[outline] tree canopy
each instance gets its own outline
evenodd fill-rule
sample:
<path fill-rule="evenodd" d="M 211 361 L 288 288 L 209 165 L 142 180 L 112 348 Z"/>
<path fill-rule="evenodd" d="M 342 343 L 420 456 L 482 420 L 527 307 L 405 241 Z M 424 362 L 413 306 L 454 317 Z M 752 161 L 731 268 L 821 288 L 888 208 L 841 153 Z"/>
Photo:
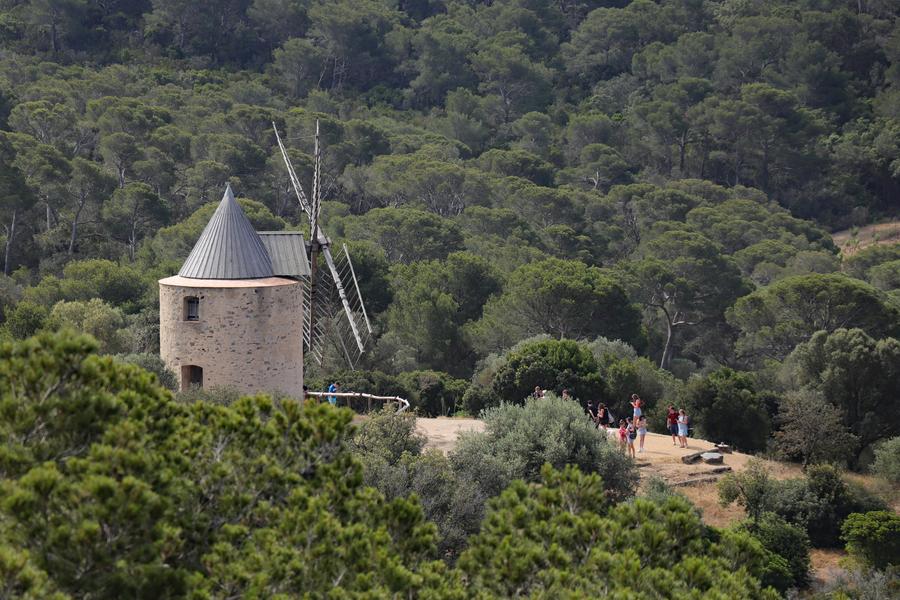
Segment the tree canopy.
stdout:
<path fill-rule="evenodd" d="M 666 405 L 684 403 L 697 434 L 806 462 L 813 483 L 781 489 L 785 520 L 834 545 L 851 503 L 831 513 L 822 497 L 849 497 L 816 462 L 845 457 L 857 468 L 899 434 L 895 411 L 900 317 L 900 246 L 889 238 L 900 192 L 900 9 L 892 2 L 629 0 L 609 2 L 314 0 L 175 1 L 0 0 L 0 360 L 13 386 L 0 395 L 0 578 L 15 595 L 38 597 L 295 596 L 332 586 L 338 595 L 478 596 L 510 592 L 552 596 L 566 586 L 595 595 L 657 593 L 659 565 L 629 572 L 644 559 L 634 537 L 666 557 L 671 539 L 684 544 L 667 593 L 717 593 L 708 582 L 722 581 L 728 597 L 767 597 L 759 582 L 783 589 L 804 570 L 802 540 L 758 527 L 727 535 L 701 528 L 679 503 L 613 505 L 632 492 L 627 466 L 598 442 L 579 405 L 521 403 L 535 385 L 627 411 L 631 393 L 644 396 L 651 431 L 661 431 Z M 241 398 L 232 390 L 196 390 L 169 396 L 133 365 L 142 365 L 173 386 L 159 355 L 158 280 L 178 272 L 229 183 L 255 230 L 309 230 L 282 158 L 272 125 L 276 125 L 308 194 L 319 130 L 323 229 L 337 249 L 347 243 L 372 329 L 371 343 L 350 371 L 338 349 L 305 366 L 305 382 L 316 390 L 339 378 L 349 390 L 404 396 L 423 415 L 486 411 L 492 429 L 454 458 L 408 450 L 388 457 L 351 447 L 350 415 L 285 399 Z M 607 496 L 594 517 L 556 502 L 576 489 Z M 583 532 L 599 527 L 627 541 L 579 555 Z M 468 555 L 460 558 L 485 513 L 486 499 L 508 488 Z M 502 522 L 526 508 L 532 512 L 518 539 L 506 540 Z M 607 557 L 628 567 L 605 578 Z M 882 522 L 877 515 L 853 526 L 858 533 Z M 865 248 L 859 229 L 871 226 L 873 246 Z M 644 520 L 636 531 L 623 526 L 637 514 Z"/>

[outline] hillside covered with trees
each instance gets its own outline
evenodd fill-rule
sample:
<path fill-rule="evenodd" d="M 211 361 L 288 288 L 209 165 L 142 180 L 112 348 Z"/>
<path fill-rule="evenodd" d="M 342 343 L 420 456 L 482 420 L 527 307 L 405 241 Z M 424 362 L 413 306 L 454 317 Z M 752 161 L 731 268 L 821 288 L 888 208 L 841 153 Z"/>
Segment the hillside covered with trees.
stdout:
<path fill-rule="evenodd" d="M 0 461 L 0 541 L 0 581 L 12 571 L 33 597 L 112 597 L 194 590 L 202 597 L 291 595 L 305 576 L 346 583 L 347 591 L 466 597 L 577 590 L 596 596 L 607 578 L 594 579 L 573 567 L 582 526 L 618 532 L 636 511 L 665 529 L 627 534 L 676 538 L 691 549 L 670 590 L 703 589 L 700 579 L 731 577 L 725 597 L 760 598 L 804 583 L 802 559 L 765 572 L 766 554 L 787 541 L 753 520 L 742 533 L 705 530 L 680 498 L 630 503 L 629 467 L 599 446 L 579 472 L 545 454 L 554 471 L 516 464 L 505 442 L 479 437 L 445 463 L 412 444 L 407 453 L 360 449 L 344 412 L 234 399 L 228 390 L 184 394 L 177 400 L 148 380 L 105 388 L 99 381 L 139 378 L 125 363 L 156 372 L 158 383 L 173 390 L 176 381 L 159 360 L 158 279 L 177 273 L 229 182 L 256 230 L 308 230 L 273 136 L 276 122 L 304 185 L 311 179 L 316 121 L 323 142 L 324 228 L 336 243 L 347 242 L 376 335 L 357 371 L 348 371 L 336 345 L 306 371 L 311 388 L 339 379 L 345 389 L 408 397 L 420 415 L 483 414 L 500 428 L 568 414 L 521 405 L 536 385 L 627 412 L 630 393 L 643 396 L 653 429 L 661 432 L 669 403 L 687 408 L 695 435 L 819 468 L 802 482 L 771 490 L 759 513 L 803 499 L 806 513 L 778 514 L 808 544 L 853 545 L 858 556 L 886 517 L 848 518 L 886 508 L 843 490 L 819 462 L 874 469 L 895 485 L 900 426 L 900 244 L 876 244 L 843 257 L 829 232 L 898 218 L 900 186 L 900 4 L 887 0 L 421 0 L 0 0 L 0 373 L 32 369 L 19 388 L 0 390 L 0 430 L 7 440 Z M 290 527 L 311 514 L 328 523 L 322 548 L 360 536 L 366 547 L 346 547 L 359 567 L 352 576 L 331 572 L 275 573 L 302 533 Z M 508 573 L 509 590 L 492 575 L 507 551 L 502 523 L 526 508 L 538 515 L 514 551 L 541 556 L 547 528 L 573 528 L 553 569 Z M 221 490 L 266 462 L 278 454 L 277 480 L 251 499 L 229 497 Z M 166 479 L 173 472 L 194 481 L 215 452 L 217 435 L 242 440 L 215 475 L 194 485 Z M 43 433 L 42 419 L 63 405 L 24 409 L 35 398 L 70 403 L 72 432 Z M 44 368 L 87 387 L 75 400 L 40 377 Z M 319 436 L 286 451 L 275 438 L 289 429 Z M 83 530 L 40 519 L 82 510 Z M 847 499 L 841 514 L 824 513 L 826 489 Z M 74 542 L 95 544 L 85 563 L 65 554 Z M 222 519 L 187 524 L 181 510 L 214 515 L 222 507 Z M 325 473 L 299 468 L 295 452 L 327 466 Z M 243 422 L 267 422 L 267 440 L 256 439 Z M 659 591 L 635 574 L 632 582 L 648 595 Z M 645 559 L 628 553 L 629 569 L 649 566 Z M 104 532 L 91 525 L 106 518 L 120 524 Z M 814 523 L 836 520 L 821 538 Z M 128 521 L 136 505 L 146 524 Z M 701 578 L 692 560 L 711 565 Z M 127 489 L 106 484 L 135 477 Z M 33 353 L 56 357 L 41 367 Z"/>

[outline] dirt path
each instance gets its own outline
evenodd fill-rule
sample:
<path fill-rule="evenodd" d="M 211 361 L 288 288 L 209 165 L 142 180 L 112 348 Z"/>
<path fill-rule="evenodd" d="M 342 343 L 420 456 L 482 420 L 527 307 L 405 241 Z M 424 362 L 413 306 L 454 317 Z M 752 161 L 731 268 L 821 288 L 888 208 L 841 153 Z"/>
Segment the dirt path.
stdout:
<path fill-rule="evenodd" d="M 870 225 L 859 228 L 855 237 L 852 236 L 853 230 L 849 229 L 832 234 L 833 241 L 846 257 L 866 247 L 876 244 L 900 243 L 900 221 L 892 221 L 892 222 Z"/>
<path fill-rule="evenodd" d="M 437 448 L 446 454 L 454 448 L 460 431 L 484 431 L 484 423 L 478 419 L 439 417 L 437 418 L 417 418 L 417 430 L 428 438 L 425 448 Z"/>
<path fill-rule="evenodd" d="M 654 475 L 664 478 L 670 485 L 681 486 L 701 485 L 705 483 L 714 483 L 721 475 L 730 470 L 741 471 L 751 457 L 741 453 L 724 454 L 724 465 L 709 465 L 702 463 L 687 465 L 682 462 L 682 457 L 700 451 L 714 450 L 714 444 L 703 439 L 689 438 L 688 448 L 683 449 L 673 443 L 671 436 L 650 433 L 645 440 L 645 452 L 636 454 L 642 480 Z M 446 453 L 454 448 L 459 433 L 463 431 L 484 431 L 484 423 L 478 419 L 442 417 L 438 418 L 417 418 L 417 430 L 428 438 L 426 447 L 438 449 Z M 798 467 L 770 461 L 769 466 L 775 476 L 780 478 L 798 475 L 800 471 Z"/>

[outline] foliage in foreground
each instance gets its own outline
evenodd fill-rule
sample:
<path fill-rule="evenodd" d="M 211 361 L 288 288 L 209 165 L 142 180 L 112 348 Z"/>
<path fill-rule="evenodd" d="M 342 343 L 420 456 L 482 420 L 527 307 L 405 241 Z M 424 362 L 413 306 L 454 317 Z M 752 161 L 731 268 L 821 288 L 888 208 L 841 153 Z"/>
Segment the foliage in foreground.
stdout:
<path fill-rule="evenodd" d="M 757 579 L 764 569 L 764 551 L 759 543 L 746 534 L 725 531 L 720 535 L 704 527 L 694 509 L 686 500 L 673 496 L 661 504 L 641 499 L 611 506 L 599 476 L 582 474 L 572 465 L 559 472 L 544 466 L 539 483 L 527 484 L 518 480 L 491 503 L 480 533 L 473 538 L 469 549 L 460 557 L 459 566 L 473 588 L 494 597 L 533 596 L 640 597 L 678 598 L 695 597 L 746 599 L 778 598 L 773 589 L 762 589 Z"/>
<path fill-rule="evenodd" d="M 417 588 L 423 581 L 417 573 L 434 553 L 435 532 L 414 500 L 398 499 L 388 502 L 371 488 L 363 487 L 360 469 L 348 451 L 350 413 L 310 403 L 302 406 L 288 400 L 278 405 L 265 397 L 244 397 L 230 406 L 206 403 L 178 404 L 142 370 L 94 355 L 96 346 L 84 337 L 44 336 L 0 348 L 0 377 L 9 382 L 0 399 L 0 428 L 4 441 L 0 455 L 2 555 L 21 559 L 6 581 L 45 585 L 42 590 L 99 598 L 181 596 L 192 590 L 202 595 L 270 597 L 277 593 L 302 594 L 330 588 L 382 594 Z"/>
<path fill-rule="evenodd" d="M 416 432 L 416 417 L 408 413 L 398 414 L 392 410 L 384 410 L 371 414 L 360 423 L 353 439 L 353 448 L 362 465 L 364 482 L 379 490 L 387 499 L 404 498 L 414 494 L 419 498 L 426 518 L 437 525 L 439 534 L 438 550 L 443 558 L 455 559 L 465 546 L 469 536 L 478 531 L 484 513 L 486 497 L 468 474 L 454 470 L 448 458 L 437 450 L 423 451 L 426 439 Z"/>
<path fill-rule="evenodd" d="M 596 429 L 577 403 L 548 394 L 542 399 L 529 399 L 522 405 L 504 403 L 483 413 L 485 432 L 465 432 L 461 434 L 455 450 L 450 457 L 456 471 L 467 473 L 488 496 L 496 496 L 516 478 L 531 482 L 538 481 L 544 463 L 559 469 L 572 464 L 586 473 L 596 473 L 603 479 L 606 494 L 614 501 L 620 501 L 634 495 L 638 478 L 633 462 L 617 449 L 605 433 Z"/>
<path fill-rule="evenodd" d="M 321 404 L 245 396 L 228 405 L 199 398 L 190 403 L 178 402 L 145 371 L 97 354 L 94 341 L 61 333 L 0 345 L 0 377 L 9 382 L 0 395 L 0 572 L 3 596 L 28 598 L 215 597 L 293 597 L 331 593 L 345 596 L 459 598 L 520 593 L 551 596 L 568 589 L 625 598 L 644 593 L 672 599 L 700 591 L 708 598 L 768 599 L 778 597 L 758 580 L 765 574 L 765 549 L 748 535 L 705 528 L 688 502 L 676 497 L 660 502 L 612 503 L 624 493 L 613 471 L 609 490 L 597 474 L 583 474 L 572 464 L 560 472 L 545 464 L 532 485 L 517 480 L 492 504 L 479 535 L 472 537 L 456 568 L 436 560 L 436 527 L 427 521 L 415 496 L 398 495 L 391 499 L 364 485 L 362 467 L 350 451 L 351 445 L 387 460 L 411 458 L 421 447 L 404 420 L 381 454 L 364 434 L 352 442 L 351 412 Z M 487 449 L 510 449 L 503 421 L 528 422 L 500 407 Z M 426 455 L 407 472 L 422 490 L 434 485 L 436 455 Z M 541 403 L 557 416 L 574 416 L 573 404 L 552 398 Z M 600 456 L 580 445 L 575 455 Z M 515 407 L 534 417 L 537 407 Z M 379 422 L 378 431 L 398 423 Z M 617 468 L 627 471 L 624 457 Z"/>
<path fill-rule="evenodd" d="M 810 544 L 808 536 L 802 528 L 789 523 L 775 513 L 767 513 L 757 523 L 749 522 L 742 524 L 739 529 L 745 530 L 758 540 L 771 555 L 767 561 L 767 570 L 761 580 L 782 592 L 795 587 L 805 587 L 809 582 L 810 560 L 809 552 Z"/>

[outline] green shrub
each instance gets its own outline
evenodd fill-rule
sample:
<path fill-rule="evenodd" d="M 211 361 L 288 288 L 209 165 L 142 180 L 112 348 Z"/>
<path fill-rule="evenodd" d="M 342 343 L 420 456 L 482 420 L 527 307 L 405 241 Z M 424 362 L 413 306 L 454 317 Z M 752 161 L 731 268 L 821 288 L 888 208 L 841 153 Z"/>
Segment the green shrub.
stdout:
<path fill-rule="evenodd" d="M 51 275 L 44 277 L 37 285 L 24 291 L 23 296 L 25 300 L 50 306 L 60 301 L 87 301 L 97 298 L 128 313 L 134 312 L 139 308 L 144 296 L 151 287 L 147 281 L 143 280 L 139 271 L 132 267 L 118 264 L 104 259 L 89 259 L 70 262 L 64 267 L 62 279 Z"/>
<path fill-rule="evenodd" d="M 10 334 L 15 338 L 20 339 L 24 339 L 33 335 L 42 328 L 49 314 L 49 307 L 45 305 L 23 300 L 10 309 L 6 313 L 6 321 L 5 325 Z"/>
<path fill-rule="evenodd" d="M 880 570 L 865 567 L 846 570 L 837 580 L 826 586 L 823 593 L 810 596 L 810 600 L 879 600 L 892 599 L 900 597 L 900 570 L 896 569 Z"/>
<path fill-rule="evenodd" d="M 772 587 L 780 592 L 784 592 L 795 587 L 794 579 L 789 562 L 783 557 L 776 553 L 764 549 L 764 556 L 758 576 L 762 585 Z"/>
<path fill-rule="evenodd" d="M 496 406 L 500 404 L 500 399 L 493 392 L 490 388 L 473 382 L 466 390 L 460 404 L 460 409 L 474 417 L 478 417 L 484 409 Z"/>
<path fill-rule="evenodd" d="M 858 438 L 852 434 L 844 424 L 840 411 L 830 403 L 826 402 L 820 394 L 812 390 L 801 390 L 787 393 L 779 406 L 778 420 L 782 428 L 775 432 L 772 446 L 779 457 L 788 460 L 796 460 L 802 463 L 805 468 L 809 463 L 825 462 L 840 462 L 845 464 L 853 455 L 858 443 Z"/>
<path fill-rule="evenodd" d="M 443 556 L 453 558 L 464 548 L 468 536 L 478 531 L 483 514 L 486 498 L 475 482 L 462 476 L 454 471 L 449 460 L 438 450 L 423 451 L 426 439 L 416 431 L 416 417 L 408 413 L 397 414 L 394 410 L 383 410 L 371 414 L 360 423 L 352 441 L 353 450 L 362 463 L 364 483 L 378 489 L 389 500 L 404 499 L 415 493 L 420 499 L 426 518 L 437 525 L 440 535 L 438 548 Z"/>
<path fill-rule="evenodd" d="M 879 569 L 883 569 L 891 565 L 900 565 L 900 516 L 890 511 L 874 511 L 863 513 L 855 513 L 848 516 L 841 528 L 843 538 L 847 543 L 846 548 L 849 553 L 861 559 L 867 564 Z"/>
<path fill-rule="evenodd" d="M 142 353 L 135 354 L 117 355 L 116 358 L 122 362 L 138 366 L 145 370 L 154 374 L 162 386 L 171 391 L 176 391 L 178 388 L 178 380 L 176 374 L 167 367 L 158 354 Z"/>
<path fill-rule="evenodd" d="M 85 301 L 60 301 L 54 305 L 44 325 L 46 329 L 57 331 L 62 329 L 69 328 L 79 333 L 85 333 L 92 336 L 99 342 L 101 353 L 113 354 L 127 352 L 132 348 L 126 327 L 125 316 L 121 310 L 98 298 Z"/>
<path fill-rule="evenodd" d="M 394 410 L 384 409 L 368 415 L 358 426 L 353 439 L 353 449 L 360 454 L 379 456 L 390 465 L 395 465 L 406 452 L 417 456 L 422 450 L 427 439 L 416 431 L 416 419 L 414 415 L 407 413 L 397 414 Z"/>
<path fill-rule="evenodd" d="M 810 544 L 808 535 L 803 529 L 787 522 L 777 514 L 771 513 L 765 513 L 757 523 L 748 522 L 740 527 L 760 541 L 765 549 L 784 559 L 788 567 L 789 581 L 781 581 L 776 585 L 773 580 L 770 584 L 783 592 L 792 587 L 806 587 L 809 582 L 810 559 L 809 554 Z M 768 583 L 764 577 L 763 582 Z"/>
<path fill-rule="evenodd" d="M 438 547 L 441 556 L 453 559 L 465 548 L 469 536 L 477 532 L 481 524 L 485 509 L 486 497 L 475 482 L 454 471 L 450 462 L 440 451 L 434 449 L 421 453 L 404 452 L 396 462 L 390 463 L 375 455 L 361 455 L 365 484 L 373 487 L 383 494 L 388 501 L 407 499 L 412 493 L 418 497 L 426 518 L 437 526 L 439 534 Z"/>
<path fill-rule="evenodd" d="M 492 499 L 481 529 L 457 563 L 466 580 L 468 597 L 495 598 L 527 597 L 532 598 L 737 598 L 755 600 L 778 598 L 774 591 L 762 588 L 758 579 L 766 570 L 768 556 L 761 544 L 746 533 L 727 531 L 720 534 L 705 527 L 691 504 L 682 498 L 672 497 L 660 505 L 643 499 L 611 505 L 600 476 L 582 474 L 574 465 L 557 472 L 547 465 L 536 483 L 513 482 L 498 498 Z"/>
<path fill-rule="evenodd" d="M 496 495 L 514 479 L 537 481 L 544 464 L 548 463 L 556 469 L 573 464 L 586 473 L 598 473 L 603 479 L 607 495 L 619 501 L 634 494 L 637 479 L 633 462 L 622 454 L 608 439 L 607 435 L 593 426 L 578 403 L 549 394 L 543 400 L 528 399 L 524 405 L 504 404 L 484 411 L 485 429 L 483 433 L 467 433 L 462 435 L 451 458 L 458 472 L 468 472 L 488 496 Z"/>
<path fill-rule="evenodd" d="M 316 403 L 276 402 L 264 396 L 243 397 L 230 405 L 176 402 L 144 370 L 96 354 L 96 341 L 63 333 L 0 346 L 0 395 L 0 436 L 4 441 L 0 462 L 4 496 L 0 506 L 0 596 L 53 598 L 56 591 L 75 599 L 216 597 L 226 588 L 233 597 L 307 597 L 328 589 L 342 596 L 380 596 L 415 595 L 415 580 L 435 571 L 436 532 L 414 498 L 389 501 L 363 483 L 361 468 L 351 453 L 351 412 Z"/>
<path fill-rule="evenodd" d="M 753 460 L 743 472 L 729 474 L 721 479 L 718 485 L 720 503 L 726 505 L 735 502 L 744 507 L 755 524 L 762 523 L 764 513 L 771 512 L 805 531 L 812 546 L 830 548 L 840 546 L 840 525 L 848 515 L 855 512 L 866 512 L 886 509 L 885 504 L 878 498 L 860 486 L 845 482 L 839 469 L 832 465 L 816 465 L 808 468 L 805 477 L 778 481 L 771 477 L 763 463 Z"/>
<path fill-rule="evenodd" d="M 897 436 L 883 442 L 878 445 L 875 450 L 875 458 L 871 468 L 872 472 L 882 478 L 895 485 L 900 485 L 900 436 Z"/>
<path fill-rule="evenodd" d="M 746 468 L 742 472 L 736 473 L 730 473 L 718 481 L 717 488 L 720 505 L 725 506 L 735 502 L 744 508 L 749 516 L 754 522 L 759 522 L 766 510 L 771 510 L 773 503 L 773 495 L 777 482 L 773 479 L 762 461 L 754 458 L 749 461 Z"/>
<path fill-rule="evenodd" d="M 813 547 L 840 547 L 841 524 L 848 515 L 855 512 L 866 512 L 885 508 L 884 503 L 860 486 L 847 484 L 843 479 L 839 469 L 830 465 L 817 465 L 809 468 L 805 478 L 776 482 L 770 500 L 771 509 L 789 522 L 806 529 Z"/>
<path fill-rule="evenodd" d="M 559 393 L 566 388 L 577 398 L 585 400 L 600 398 L 604 391 L 603 382 L 598 372 L 598 363 L 588 347 L 573 340 L 545 340 L 532 342 L 520 345 L 506 355 L 505 362 L 495 373 L 492 382 L 492 392 L 503 401 L 521 404 L 533 391 L 536 386 Z"/>
<path fill-rule="evenodd" d="M 445 372 L 431 371 L 414 371 L 401 374 L 398 379 L 401 384 L 411 390 L 412 394 L 409 400 L 413 409 L 426 416 L 445 416 L 454 412 L 457 406 L 462 404 L 462 399 L 468 385 L 465 380 L 455 378 Z"/>
<path fill-rule="evenodd" d="M 765 448 L 769 436 L 770 420 L 761 400 L 756 394 L 750 375 L 727 368 L 722 368 L 702 378 L 696 377 L 691 379 L 684 388 L 682 398 L 699 436 L 713 442 L 725 442 L 747 451 L 757 451 Z"/>
<path fill-rule="evenodd" d="M 662 504 L 672 497 L 684 498 L 684 496 L 678 492 L 666 482 L 664 478 L 655 475 L 650 477 L 642 487 L 642 492 L 639 497 L 646 499 L 658 504 Z"/>

